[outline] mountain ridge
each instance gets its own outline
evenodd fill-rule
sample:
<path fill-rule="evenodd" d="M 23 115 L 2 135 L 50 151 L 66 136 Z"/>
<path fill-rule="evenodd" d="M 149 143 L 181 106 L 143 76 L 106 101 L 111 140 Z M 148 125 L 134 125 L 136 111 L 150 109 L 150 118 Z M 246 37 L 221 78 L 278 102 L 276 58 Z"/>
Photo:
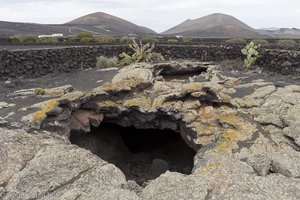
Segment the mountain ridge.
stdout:
<path fill-rule="evenodd" d="M 44 34 L 61 33 L 65 35 L 75 35 L 80 32 L 89 32 L 95 35 L 104 36 L 115 36 L 136 35 L 140 36 L 149 35 L 154 35 L 158 33 L 146 27 L 140 26 L 128 21 L 118 17 L 108 14 L 102 12 L 90 13 L 92 14 L 85 15 L 63 24 L 44 24 L 32 23 L 12 22 L 0 21 L 0 34 L 8 36 L 18 35 L 23 34 L 38 34 L 36 35 Z"/>
<path fill-rule="evenodd" d="M 230 15 L 220 13 L 216 13 L 208 15 L 193 20 L 189 19 L 161 33 L 166 35 L 175 34 L 180 34 L 188 36 L 197 37 L 206 36 L 210 30 L 213 30 L 219 27 L 219 34 L 214 33 L 212 37 L 235 37 L 239 36 L 244 37 L 258 37 L 262 36 L 258 33 L 251 27 L 234 17 Z M 241 32 L 239 35 L 239 30 Z M 207 33 L 203 34 L 200 33 Z"/>
<path fill-rule="evenodd" d="M 156 32 L 148 28 L 140 26 L 126 20 L 106 13 L 100 12 L 96 12 L 94 13 L 88 14 L 75 19 L 64 24 L 65 25 L 82 25 L 86 26 L 88 25 L 98 29 L 103 30 L 117 34 L 130 34 L 141 35 L 152 34 L 156 34 Z"/>
<path fill-rule="evenodd" d="M 16 35 L 23 35 L 30 34 L 41 35 L 46 34 L 61 33 L 67 36 L 75 35 L 80 32 L 89 32 L 98 36 L 142 36 L 157 35 L 156 32 L 149 28 L 137 25 L 124 19 L 102 12 L 96 12 L 82 16 L 62 24 L 44 24 L 32 23 L 12 22 L 0 21 L 0 37 L 8 37 Z M 180 35 L 192 37 L 207 38 L 233 38 L 231 37 L 260 38 L 268 37 L 277 38 L 300 38 L 300 29 L 293 28 L 291 29 L 287 28 L 265 29 L 254 29 L 238 19 L 230 15 L 219 13 L 216 13 L 195 19 L 188 19 L 177 25 L 159 34 L 165 36 Z"/>

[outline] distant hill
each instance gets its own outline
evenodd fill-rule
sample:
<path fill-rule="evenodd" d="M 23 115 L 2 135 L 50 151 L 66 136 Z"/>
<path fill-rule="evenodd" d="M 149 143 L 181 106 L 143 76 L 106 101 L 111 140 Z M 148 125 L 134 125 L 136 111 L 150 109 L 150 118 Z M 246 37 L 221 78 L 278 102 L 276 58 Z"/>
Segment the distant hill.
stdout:
<path fill-rule="evenodd" d="M 180 24 L 172 28 L 171 28 L 161 34 L 172 35 L 181 35 L 193 37 L 215 37 L 219 38 L 230 37 L 261 37 L 261 35 L 254 29 L 232 16 L 219 13 L 208 15 L 197 19 L 191 20 L 187 20 Z"/>
<path fill-rule="evenodd" d="M 97 12 L 80 17 L 64 24 L 41 24 L 33 23 L 11 22 L 0 21 L 0 37 L 8 37 L 16 35 L 22 35 L 31 34 L 40 35 L 57 33 L 61 33 L 66 36 L 75 35 L 80 32 L 89 32 L 95 35 L 102 36 L 122 36 L 135 35 L 139 36 L 156 35 L 156 32 L 146 27 L 140 26 L 115 16 L 101 12 Z M 236 18 L 229 15 L 218 13 L 213 14 L 192 20 L 187 20 L 176 26 L 162 33 L 162 35 L 179 35 L 202 38 L 231 38 L 235 37 L 254 38 L 262 38 L 266 37 L 279 38 L 295 38 L 300 39 L 300 29 L 292 28 L 276 28 L 254 29 Z"/>
<path fill-rule="evenodd" d="M 83 16 L 64 24 L 56 24 L 58 25 L 46 24 L 25 23 L 17 22 L 10 22 L 0 21 L 0 37 L 7 37 L 15 35 L 34 34 L 45 34 L 62 33 L 65 35 L 74 35 L 80 32 L 89 32 L 95 35 L 106 36 L 125 36 L 130 34 L 133 35 L 137 35 L 141 36 L 146 35 L 152 35 L 156 34 L 154 31 L 148 28 L 137 25 L 120 18 L 104 13 L 99 12 Z"/>
<path fill-rule="evenodd" d="M 133 34 L 138 35 L 157 34 L 153 30 L 143 27 L 137 25 L 123 19 L 119 18 L 115 16 L 100 12 L 97 12 L 80 17 L 65 24 L 65 25 L 73 27 L 76 29 L 77 27 L 89 30 L 95 33 L 99 33 L 103 34 L 104 33 L 112 35 L 124 35 Z"/>
<path fill-rule="evenodd" d="M 0 37 L 7 37 L 15 35 L 19 35 L 36 34 L 47 34 L 58 33 L 62 33 L 65 35 L 69 34 L 69 28 L 61 25 L 50 25 L 42 24 L 28 23 L 14 22 L 10 22 L 0 21 Z"/>
<path fill-rule="evenodd" d="M 300 29 L 294 28 L 263 28 L 258 30 L 260 34 L 267 35 L 274 38 L 289 38 L 300 39 Z"/>

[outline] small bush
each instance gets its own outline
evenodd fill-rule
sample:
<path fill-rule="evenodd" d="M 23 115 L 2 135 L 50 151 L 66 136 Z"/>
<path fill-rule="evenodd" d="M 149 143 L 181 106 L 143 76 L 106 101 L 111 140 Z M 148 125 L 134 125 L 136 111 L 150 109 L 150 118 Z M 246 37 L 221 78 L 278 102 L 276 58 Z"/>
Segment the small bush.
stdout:
<path fill-rule="evenodd" d="M 38 95 L 45 95 L 45 93 L 46 93 L 44 88 L 40 87 L 35 89 L 35 94 Z"/>
<path fill-rule="evenodd" d="M 151 56 L 151 62 L 160 62 L 165 60 L 164 56 L 160 53 L 153 52 Z"/>
<path fill-rule="evenodd" d="M 35 43 L 37 40 L 38 39 L 37 36 L 33 35 L 24 35 L 20 36 L 14 36 L 9 39 L 13 42 L 28 43 Z"/>
<path fill-rule="evenodd" d="M 168 39 L 167 41 L 168 43 L 172 43 L 175 44 L 173 43 L 178 43 L 178 40 L 174 39 Z"/>
<path fill-rule="evenodd" d="M 33 35 L 25 35 L 27 36 L 22 36 L 21 38 L 22 42 L 29 43 L 35 43 L 37 40 L 37 36 Z"/>
<path fill-rule="evenodd" d="M 94 40 L 94 37 L 91 33 L 87 32 L 81 32 L 77 34 L 78 39 L 79 37 L 80 42 L 86 43 L 91 42 Z"/>
<path fill-rule="evenodd" d="M 144 43 L 157 43 L 160 41 L 158 39 L 150 37 L 146 38 L 145 38 L 141 40 L 143 44 Z"/>
<path fill-rule="evenodd" d="M 266 40 L 264 39 L 263 39 L 253 39 L 252 42 L 254 42 L 255 44 L 266 45 L 270 43 Z"/>
<path fill-rule="evenodd" d="M 118 65 L 118 59 L 114 57 L 113 58 L 109 58 L 102 56 L 98 57 L 97 56 L 97 60 L 96 67 L 99 68 L 106 68 L 117 67 Z"/>
<path fill-rule="evenodd" d="M 135 38 L 125 36 L 121 38 L 120 39 L 120 43 L 125 44 L 132 44 L 133 43 L 133 39 Z"/>
<path fill-rule="evenodd" d="M 192 38 L 188 37 L 184 36 L 186 37 L 183 37 L 183 43 L 190 44 L 192 42 Z"/>
<path fill-rule="evenodd" d="M 89 43 L 95 40 L 93 39 L 94 38 L 84 37 L 80 39 L 80 42 L 85 43 Z"/>
<path fill-rule="evenodd" d="M 225 43 L 232 44 L 245 44 L 248 42 L 243 38 L 233 38 L 225 41 L 227 42 Z"/>
<path fill-rule="evenodd" d="M 280 39 L 282 40 L 278 40 L 277 43 L 279 45 L 296 45 L 297 44 L 295 40 L 289 39 Z"/>
<path fill-rule="evenodd" d="M 131 56 L 124 52 L 123 52 L 119 55 L 120 59 L 120 65 L 122 66 L 126 66 L 131 64 L 135 62 L 134 61 Z"/>
<path fill-rule="evenodd" d="M 71 36 L 67 37 L 67 42 L 79 42 L 79 38 L 76 36 Z"/>
<path fill-rule="evenodd" d="M 10 42 L 17 43 L 21 43 L 22 41 L 20 37 L 18 36 L 13 36 L 9 38 Z"/>
<path fill-rule="evenodd" d="M 95 42 L 100 43 L 114 43 L 115 41 L 115 39 L 111 37 L 96 37 L 95 40 Z"/>
<path fill-rule="evenodd" d="M 57 41 L 58 43 L 57 38 L 51 37 L 44 37 L 42 38 L 38 38 L 36 42 L 39 43 L 57 43 Z"/>

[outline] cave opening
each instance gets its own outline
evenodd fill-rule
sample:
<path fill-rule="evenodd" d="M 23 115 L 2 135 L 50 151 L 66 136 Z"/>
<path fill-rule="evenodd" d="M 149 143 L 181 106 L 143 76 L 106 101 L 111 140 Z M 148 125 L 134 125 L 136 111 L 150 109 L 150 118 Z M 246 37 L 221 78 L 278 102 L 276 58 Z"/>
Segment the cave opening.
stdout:
<path fill-rule="evenodd" d="M 134 127 L 122 127 L 118 125 L 110 123 L 103 123 L 98 127 L 92 127 L 91 132 L 86 134 L 72 133 L 70 139 L 71 143 L 87 149 L 106 161 L 113 164 L 123 172 L 127 180 L 133 180 L 140 185 L 142 185 L 149 180 L 153 180 L 168 170 L 185 174 L 190 174 L 194 165 L 193 163 L 193 159 L 196 153 L 193 149 L 189 147 L 181 137 L 180 133 L 174 131 L 169 129 L 159 130 L 161 129 L 138 129 Z"/>

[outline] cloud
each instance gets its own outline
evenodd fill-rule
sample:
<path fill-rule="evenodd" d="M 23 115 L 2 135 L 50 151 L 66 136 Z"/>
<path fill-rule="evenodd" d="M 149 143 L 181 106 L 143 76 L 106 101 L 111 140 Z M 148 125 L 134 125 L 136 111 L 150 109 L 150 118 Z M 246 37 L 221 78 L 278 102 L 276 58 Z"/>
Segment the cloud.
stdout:
<path fill-rule="evenodd" d="M 187 0 L 183 1 L 175 0 L 107 0 L 63 0 L 25 0 L 0 0 L 0 20 L 5 21 L 14 21 L 44 23 L 64 23 L 86 14 L 99 11 L 108 13 L 130 21 L 137 24 L 149 27 L 159 32 L 167 29 L 187 19 L 192 19 L 197 18 L 214 13 L 225 13 L 236 17 L 254 28 L 269 27 L 300 27 L 300 9 L 300 1 L 296 0 L 253 0 L 249 1 L 231 0 Z"/>

